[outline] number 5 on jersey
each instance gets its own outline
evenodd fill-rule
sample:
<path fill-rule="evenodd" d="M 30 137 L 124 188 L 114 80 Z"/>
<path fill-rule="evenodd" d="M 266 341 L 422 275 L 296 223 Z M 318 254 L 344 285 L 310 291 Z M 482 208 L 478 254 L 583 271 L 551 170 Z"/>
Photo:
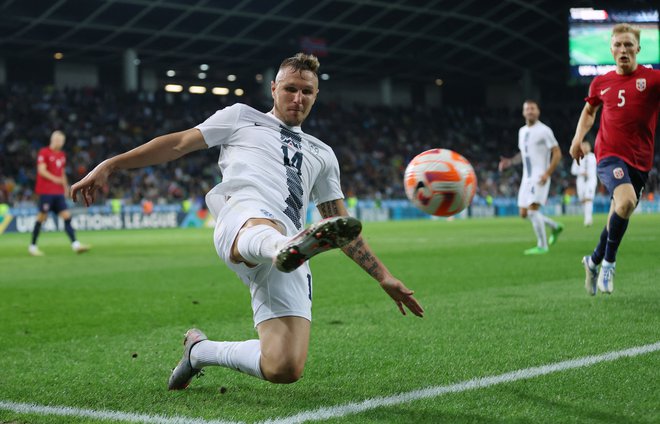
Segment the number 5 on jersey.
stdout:
<path fill-rule="evenodd" d="M 620 89 L 618 92 L 618 97 L 619 101 L 617 104 L 618 107 L 623 107 L 625 104 L 625 99 L 624 95 L 625 91 L 624 89 Z"/>

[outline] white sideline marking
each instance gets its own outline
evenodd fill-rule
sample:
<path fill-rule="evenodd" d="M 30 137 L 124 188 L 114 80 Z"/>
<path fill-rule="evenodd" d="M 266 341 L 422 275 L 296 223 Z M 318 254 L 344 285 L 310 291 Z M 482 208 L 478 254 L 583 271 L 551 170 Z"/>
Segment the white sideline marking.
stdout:
<path fill-rule="evenodd" d="M 601 362 L 612 361 L 622 357 L 632 357 L 653 352 L 660 350 L 660 341 L 656 343 L 598 355 L 584 357 L 541 366 L 523 369 L 495 376 L 473 379 L 447 386 L 436 386 L 390 396 L 373 398 L 362 401 L 329 407 L 324 407 L 287 417 L 265 421 L 261 424 L 290 424 L 324 420 L 346 416 L 385 406 L 390 406 L 410 402 L 416 400 L 435 397 L 448 393 L 455 393 L 527 379 L 570 369 L 585 367 Z"/>
<path fill-rule="evenodd" d="M 291 424 L 325 420 L 355 414 L 380 407 L 400 404 L 422 399 L 437 397 L 447 393 L 455 393 L 523 380 L 571 369 L 586 367 L 602 362 L 612 361 L 624 357 L 633 357 L 654 352 L 660 351 L 660 342 L 602 354 L 579 358 L 541 366 L 522 369 L 494 376 L 473 379 L 447 386 L 435 386 L 390 396 L 373 398 L 362 401 L 305 411 L 291 416 L 263 421 L 259 424 Z M 52 415 L 80 417 L 128 422 L 155 424 L 243 424 L 239 422 L 223 420 L 207 420 L 195 418 L 142 414 L 113 411 L 94 410 L 60 406 L 50 406 L 4 401 L 0 401 L 0 410 L 7 410 L 21 414 Z"/>
<path fill-rule="evenodd" d="M 100 410 L 84 409 L 62 406 L 48 406 L 25 403 L 19 403 L 4 401 L 0 401 L 0 410 L 7 410 L 21 414 L 51 415 L 62 416 L 82 417 L 100 420 L 101 419 L 124 422 L 158 424 L 241 424 L 243 423 L 221 420 L 207 420 L 196 418 L 142 414 L 108 410 Z"/>

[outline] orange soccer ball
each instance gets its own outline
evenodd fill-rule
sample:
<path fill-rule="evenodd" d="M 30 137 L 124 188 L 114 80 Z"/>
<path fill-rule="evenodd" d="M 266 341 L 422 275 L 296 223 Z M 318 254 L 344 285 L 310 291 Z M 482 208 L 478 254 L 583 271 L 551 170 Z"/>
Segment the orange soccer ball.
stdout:
<path fill-rule="evenodd" d="M 476 192 L 477 180 L 473 167 L 463 156 L 451 150 L 437 148 L 420 153 L 407 166 L 404 176 L 404 186 L 407 197 L 417 208 L 429 214 L 439 216 L 452 216 L 464 210 L 471 202 Z"/>

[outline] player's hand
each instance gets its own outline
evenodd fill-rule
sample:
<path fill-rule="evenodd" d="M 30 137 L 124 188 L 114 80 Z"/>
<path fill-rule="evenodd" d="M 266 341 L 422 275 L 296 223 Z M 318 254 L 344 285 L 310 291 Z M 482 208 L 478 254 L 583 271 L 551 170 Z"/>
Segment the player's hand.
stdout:
<path fill-rule="evenodd" d="M 105 161 L 98 165 L 81 180 L 74 184 L 71 188 L 71 196 L 74 202 L 77 201 L 77 195 L 80 193 L 86 206 L 90 206 L 94 202 L 96 190 L 101 189 L 107 184 L 108 178 L 112 172 L 107 161 Z"/>
<path fill-rule="evenodd" d="M 419 303 L 413 296 L 414 292 L 410 290 L 399 280 L 393 277 L 389 277 L 384 280 L 380 284 L 383 289 L 394 301 L 402 314 L 406 316 L 406 311 L 403 306 L 404 306 L 417 316 L 423 317 L 424 311 L 422 307 Z"/>
<path fill-rule="evenodd" d="M 545 185 L 549 178 L 549 176 L 545 173 L 539 177 L 539 184 L 544 185 Z"/>
<path fill-rule="evenodd" d="M 581 146 L 581 141 L 578 140 L 577 142 L 574 140 L 570 147 L 569 152 L 572 158 L 576 160 L 576 162 L 579 166 L 580 160 L 584 157 L 584 153 Z"/>
<path fill-rule="evenodd" d="M 500 172 L 507 168 L 511 166 L 512 162 L 513 161 L 509 158 L 503 157 L 501 155 L 499 165 L 498 164 L 498 169 Z"/>

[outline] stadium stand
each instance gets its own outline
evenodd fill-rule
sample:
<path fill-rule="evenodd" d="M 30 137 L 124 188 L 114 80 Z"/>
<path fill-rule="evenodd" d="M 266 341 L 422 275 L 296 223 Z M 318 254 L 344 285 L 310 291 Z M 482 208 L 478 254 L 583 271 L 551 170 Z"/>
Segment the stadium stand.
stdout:
<path fill-rule="evenodd" d="M 124 94 L 102 89 L 76 89 L 56 90 L 48 86 L 6 85 L 0 95 L 0 200 L 16 206 L 32 204 L 36 151 L 45 144 L 52 129 L 58 128 L 67 133 L 68 173 L 72 181 L 77 181 L 101 159 L 138 145 L 158 135 L 192 127 L 229 102 L 225 97 L 176 95 L 168 93 L 150 93 Z M 409 160 L 419 152 L 434 147 L 445 147 L 461 152 L 472 162 L 478 174 L 480 196 L 514 196 L 520 172 L 515 170 L 501 174 L 497 173 L 497 162 L 501 153 L 515 152 L 517 130 L 522 123 L 519 110 L 451 107 L 434 108 L 384 107 L 349 105 L 319 101 L 304 129 L 334 147 L 341 164 L 344 192 L 362 198 L 403 199 L 402 173 Z M 180 161 L 163 166 L 117 174 L 105 198 L 121 198 L 127 204 L 138 204 L 144 199 L 164 203 L 190 198 L 199 200 L 221 177 L 216 165 L 217 153 L 197 152 Z M 543 108 L 542 119 L 553 127 L 566 155 L 553 185 L 554 194 L 560 194 L 573 184 L 570 176 L 567 149 L 578 111 L 563 104 Z M 265 110 L 269 107 L 266 101 L 247 98 L 240 100 Z M 648 187 L 650 192 L 659 189 L 657 165 Z"/>

